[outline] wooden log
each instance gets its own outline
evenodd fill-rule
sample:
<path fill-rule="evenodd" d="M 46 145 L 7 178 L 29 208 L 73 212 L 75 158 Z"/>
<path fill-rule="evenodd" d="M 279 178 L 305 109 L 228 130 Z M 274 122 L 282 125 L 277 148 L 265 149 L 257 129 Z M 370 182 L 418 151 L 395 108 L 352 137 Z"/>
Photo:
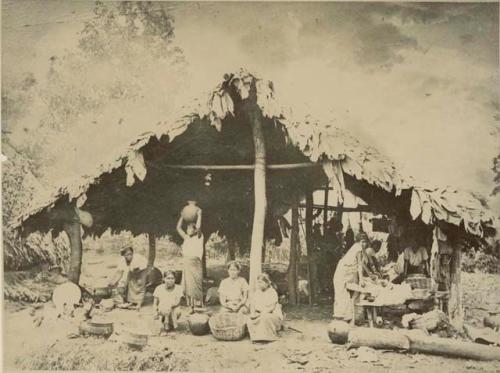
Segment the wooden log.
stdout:
<path fill-rule="evenodd" d="M 297 253 L 299 234 L 298 209 L 296 205 L 292 207 L 292 225 L 290 243 L 290 247 L 289 264 L 287 277 L 288 283 L 288 294 L 289 298 L 288 300 L 290 304 L 296 304 L 298 299 L 297 282 L 298 281 L 297 274 Z"/>
<path fill-rule="evenodd" d="M 377 349 L 384 349 L 407 350 L 410 348 L 410 341 L 406 335 L 398 331 L 373 328 L 357 327 L 359 328 L 352 328 L 348 333 L 348 342 L 351 347 L 358 347 L 365 346 Z"/>
<path fill-rule="evenodd" d="M 413 334 L 408 336 L 410 343 L 410 352 L 425 353 L 435 355 L 454 357 L 468 359 L 491 361 L 500 361 L 500 348 L 469 342 L 446 338 L 438 338 Z"/>

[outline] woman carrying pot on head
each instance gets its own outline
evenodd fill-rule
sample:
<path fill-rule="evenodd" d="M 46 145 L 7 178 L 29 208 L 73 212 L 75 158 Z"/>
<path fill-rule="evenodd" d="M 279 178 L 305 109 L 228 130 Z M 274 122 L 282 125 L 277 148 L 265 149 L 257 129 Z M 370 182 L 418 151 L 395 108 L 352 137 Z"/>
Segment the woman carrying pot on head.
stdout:
<path fill-rule="evenodd" d="M 182 248 L 182 252 L 184 264 L 182 278 L 184 289 L 184 293 L 186 297 L 188 305 L 194 313 L 195 302 L 199 302 L 203 307 L 203 290 L 202 286 L 203 274 L 202 260 L 204 241 L 203 235 L 201 232 L 201 225 L 202 213 L 199 207 L 196 212 L 196 222 L 189 222 L 184 232 L 182 226 L 184 219 L 183 215 L 180 216 L 177 226 L 177 231 L 183 240 Z"/>
<path fill-rule="evenodd" d="M 115 289 L 114 299 L 118 306 L 123 308 L 133 306 L 139 310 L 143 302 L 146 290 L 147 265 L 147 261 L 142 255 L 135 253 L 131 246 L 127 246 L 120 251 L 122 257 L 119 262 L 117 271 L 109 285 Z"/>
<path fill-rule="evenodd" d="M 366 267 L 365 264 L 366 250 L 369 245 L 369 239 L 365 232 L 360 232 L 357 237 L 357 241 L 351 247 L 338 263 L 333 278 L 333 282 L 335 294 L 334 305 L 334 318 L 348 321 L 352 320 L 354 303 L 359 295 L 355 293 L 352 298 L 346 287 L 347 283 L 353 283 L 358 284 L 360 280 L 363 276 L 363 272 Z"/>
<path fill-rule="evenodd" d="M 277 333 L 282 328 L 283 316 L 281 306 L 278 302 L 278 295 L 272 284 L 269 274 L 263 273 L 257 277 L 256 289 L 251 298 L 249 319 L 247 325 L 252 342 L 269 342 L 277 340 L 279 336 Z"/>

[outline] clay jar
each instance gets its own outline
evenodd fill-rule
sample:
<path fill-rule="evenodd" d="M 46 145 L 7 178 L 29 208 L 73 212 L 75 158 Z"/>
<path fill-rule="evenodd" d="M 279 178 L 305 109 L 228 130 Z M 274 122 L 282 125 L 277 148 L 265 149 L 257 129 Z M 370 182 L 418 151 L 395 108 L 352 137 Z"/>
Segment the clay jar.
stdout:
<path fill-rule="evenodd" d="M 196 221 L 198 212 L 200 208 L 197 206 L 196 201 L 188 201 L 187 205 L 182 209 L 181 214 L 181 215 L 183 219 L 186 223 L 192 223 Z"/>

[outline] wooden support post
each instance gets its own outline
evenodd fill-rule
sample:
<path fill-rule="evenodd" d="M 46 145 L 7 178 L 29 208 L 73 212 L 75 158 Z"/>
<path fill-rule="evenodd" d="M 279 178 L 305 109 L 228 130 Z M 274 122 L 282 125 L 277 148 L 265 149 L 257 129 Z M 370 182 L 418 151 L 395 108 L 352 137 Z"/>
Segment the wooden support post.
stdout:
<path fill-rule="evenodd" d="M 154 233 L 149 233 L 148 236 L 149 247 L 148 254 L 148 268 L 150 268 L 154 267 L 154 265 L 156 254 L 156 237 Z"/>
<path fill-rule="evenodd" d="M 299 233 L 298 208 L 296 204 L 292 208 L 292 225 L 290 243 L 290 256 L 288 271 L 288 284 L 289 302 L 292 304 L 296 304 L 298 299 L 297 284 L 297 261 Z"/>
<path fill-rule="evenodd" d="M 206 244 L 208 240 L 209 236 L 208 238 L 207 235 L 204 235 L 203 241 L 203 245 L 202 264 L 202 275 L 203 279 L 206 279 L 208 274 L 207 267 L 206 248 Z"/>
<path fill-rule="evenodd" d="M 448 304 L 448 315 L 453 326 L 458 329 L 462 329 L 464 320 L 462 296 L 463 296 L 461 282 L 461 262 L 462 256 L 461 247 L 454 247 L 453 253 L 450 265 L 451 283 L 450 290 L 450 296 Z"/>
<path fill-rule="evenodd" d="M 264 233 L 267 204 L 266 181 L 266 152 L 263 128 L 262 127 L 262 115 L 257 103 L 246 107 L 252 130 L 255 154 L 254 187 L 254 216 L 251 242 L 250 261 L 250 290 L 255 289 L 256 281 L 262 270 L 262 251 L 264 243 Z"/>
<path fill-rule="evenodd" d="M 323 236 L 326 237 L 327 228 L 328 222 L 328 205 L 329 189 L 329 185 L 328 182 L 324 190 L 324 201 L 323 220 Z"/>
<path fill-rule="evenodd" d="M 308 265 L 308 273 L 309 295 L 309 305 L 312 305 L 313 301 L 314 294 L 313 294 L 316 287 L 316 278 L 313 278 L 313 274 L 317 272 L 314 271 L 315 262 L 314 264 L 313 251 L 312 229 L 313 211 L 313 196 L 312 192 L 308 192 L 306 195 L 305 226 L 306 240 L 307 251 Z"/>
<path fill-rule="evenodd" d="M 82 257 L 82 248 L 81 229 L 81 225 L 79 221 L 67 221 L 63 223 L 63 228 L 67 235 L 69 239 L 71 251 L 70 252 L 70 267 L 68 273 L 68 278 L 74 283 L 78 285 L 81 273 Z"/>

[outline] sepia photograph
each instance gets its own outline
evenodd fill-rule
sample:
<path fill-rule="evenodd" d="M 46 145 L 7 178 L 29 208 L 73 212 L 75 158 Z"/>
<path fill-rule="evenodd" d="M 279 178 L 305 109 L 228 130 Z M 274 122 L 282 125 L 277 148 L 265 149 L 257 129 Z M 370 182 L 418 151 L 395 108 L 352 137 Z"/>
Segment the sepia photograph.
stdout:
<path fill-rule="evenodd" d="M 500 113 L 499 2 L 337 2 L 1 0 L 1 95 L 2 321 L 2 371 L 319 372 L 500 372 Z"/>

